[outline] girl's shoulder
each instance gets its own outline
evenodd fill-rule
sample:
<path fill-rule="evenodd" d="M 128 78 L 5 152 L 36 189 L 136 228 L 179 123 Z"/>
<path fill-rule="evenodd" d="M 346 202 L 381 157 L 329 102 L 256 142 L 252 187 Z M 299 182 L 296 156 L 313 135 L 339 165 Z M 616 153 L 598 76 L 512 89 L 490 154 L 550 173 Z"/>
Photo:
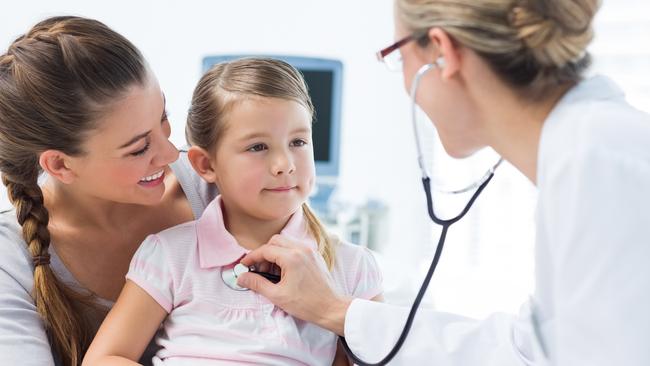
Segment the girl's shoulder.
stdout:
<path fill-rule="evenodd" d="M 347 295 L 368 299 L 375 297 L 383 292 L 383 278 L 380 266 L 376 259 L 376 253 L 365 247 L 337 239 L 337 243 L 335 249 L 335 259 L 333 267 L 331 271 L 335 281 Z"/>
<path fill-rule="evenodd" d="M 159 253 L 159 258 L 173 259 L 186 258 L 191 249 L 196 246 L 197 240 L 196 226 L 197 220 L 182 223 L 154 234 L 148 235 L 142 243 L 134 256 L 146 256 L 155 253 Z"/>

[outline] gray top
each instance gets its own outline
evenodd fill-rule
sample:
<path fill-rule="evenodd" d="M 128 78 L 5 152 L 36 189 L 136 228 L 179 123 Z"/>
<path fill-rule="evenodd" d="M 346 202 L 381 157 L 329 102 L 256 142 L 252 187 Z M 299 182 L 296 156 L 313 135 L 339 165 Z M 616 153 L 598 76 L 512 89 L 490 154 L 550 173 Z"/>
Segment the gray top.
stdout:
<path fill-rule="evenodd" d="M 22 230 L 17 222 L 14 209 L 0 212 L 0 365 L 55 365 L 48 338 L 31 296 L 33 285 L 33 267 L 31 258 L 21 234 Z M 217 196 L 216 187 L 203 181 L 194 171 L 189 162 L 186 149 L 181 149 L 180 158 L 170 166 L 179 182 L 190 204 L 195 217 L 199 217 L 209 202 Z M 74 288 L 82 288 L 50 246 L 51 268 L 65 283 Z M 150 365 L 152 355 L 155 350 L 151 344 L 140 361 Z M 100 303 L 108 308 L 112 307 L 113 301 L 100 299 Z M 97 319 L 95 332 L 104 319 Z"/>

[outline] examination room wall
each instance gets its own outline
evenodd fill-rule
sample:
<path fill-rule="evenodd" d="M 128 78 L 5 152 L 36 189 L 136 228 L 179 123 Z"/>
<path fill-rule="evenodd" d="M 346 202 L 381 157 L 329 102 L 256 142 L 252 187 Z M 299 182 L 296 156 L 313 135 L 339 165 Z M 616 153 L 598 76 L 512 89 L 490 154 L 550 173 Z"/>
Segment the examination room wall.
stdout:
<path fill-rule="evenodd" d="M 434 239 L 438 231 L 428 222 L 415 156 L 407 96 L 404 92 L 400 73 L 391 73 L 375 60 L 374 52 L 393 42 L 391 0 L 340 0 L 318 1 L 295 0 L 205 1 L 133 1 L 115 0 L 110 2 L 66 1 L 31 1 L 13 2 L 0 13 L 0 45 L 4 50 L 11 40 L 38 20 L 50 15 L 73 14 L 97 18 L 129 38 L 142 50 L 158 78 L 165 93 L 172 123 L 172 141 L 178 145 L 184 144 L 183 128 L 192 90 L 201 75 L 201 59 L 207 55 L 255 53 L 309 56 L 340 59 L 344 65 L 341 149 L 341 169 L 336 200 L 349 205 L 361 205 L 368 200 L 376 200 L 388 207 L 383 234 L 376 247 L 383 267 L 388 298 L 392 302 L 409 303 L 433 253 Z M 534 186 L 507 164 L 498 171 L 494 180 L 465 221 L 452 228 L 438 273 L 427 296 L 427 303 L 443 310 L 452 310 L 473 316 L 481 316 L 495 310 L 514 311 L 533 289 Z M 598 36 L 592 48 L 596 58 L 592 73 L 603 72 L 613 76 L 628 92 L 630 100 L 641 109 L 650 110 L 650 47 L 642 35 L 650 34 L 650 5 L 645 1 L 628 0 L 620 1 L 606 0 L 597 23 Z M 480 159 L 473 163 L 462 165 L 445 162 L 445 174 L 463 175 L 465 168 L 478 171 L 485 169 Z M 0 207 L 7 207 L 6 193 L 0 193 Z"/>

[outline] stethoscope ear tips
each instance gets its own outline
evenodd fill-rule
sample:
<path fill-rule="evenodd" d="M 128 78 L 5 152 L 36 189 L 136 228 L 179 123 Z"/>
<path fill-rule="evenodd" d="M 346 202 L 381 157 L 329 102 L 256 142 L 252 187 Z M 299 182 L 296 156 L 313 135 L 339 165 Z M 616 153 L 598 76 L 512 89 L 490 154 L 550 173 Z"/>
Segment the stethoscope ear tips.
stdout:
<path fill-rule="evenodd" d="M 445 67 L 445 59 L 441 56 L 436 59 L 435 64 L 437 67 L 441 69 Z"/>

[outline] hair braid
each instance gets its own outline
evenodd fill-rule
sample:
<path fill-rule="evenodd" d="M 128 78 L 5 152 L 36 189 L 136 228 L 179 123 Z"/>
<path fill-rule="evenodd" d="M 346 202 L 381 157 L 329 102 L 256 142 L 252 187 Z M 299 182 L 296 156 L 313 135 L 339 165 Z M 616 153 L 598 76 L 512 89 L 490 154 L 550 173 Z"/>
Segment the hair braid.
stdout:
<path fill-rule="evenodd" d="M 55 348 L 65 364 L 76 365 L 80 364 L 84 352 L 92 338 L 88 331 L 87 318 L 82 310 L 83 306 L 93 306 L 92 295 L 83 295 L 73 291 L 62 283 L 49 266 L 49 254 L 50 234 L 48 228 L 49 214 L 43 203 L 43 195 L 35 177 L 30 185 L 18 183 L 7 175 L 3 173 L 2 180 L 7 188 L 9 199 L 16 209 L 16 215 L 19 223 L 22 227 L 22 234 L 34 263 L 34 283 L 32 295 L 38 312 L 44 321 L 49 335 L 53 339 Z"/>
<path fill-rule="evenodd" d="M 10 201 L 15 206 L 18 223 L 22 226 L 22 236 L 32 257 L 34 268 L 33 298 L 38 312 L 44 321 L 52 347 L 65 365 L 79 365 L 95 330 L 91 322 L 101 309 L 95 302 L 92 294 L 76 292 L 56 277 L 49 264 L 50 233 L 48 229 L 49 216 L 38 181 L 39 169 L 38 156 L 46 150 L 57 150 L 74 157 L 85 154 L 82 146 L 86 135 L 97 127 L 96 123 L 111 104 L 133 85 L 141 85 L 146 81 L 147 73 L 146 63 L 138 50 L 129 41 L 100 22 L 92 19 L 66 16 L 49 18 L 40 22 L 25 34 L 17 38 L 0 57 L 0 168 Z"/>

